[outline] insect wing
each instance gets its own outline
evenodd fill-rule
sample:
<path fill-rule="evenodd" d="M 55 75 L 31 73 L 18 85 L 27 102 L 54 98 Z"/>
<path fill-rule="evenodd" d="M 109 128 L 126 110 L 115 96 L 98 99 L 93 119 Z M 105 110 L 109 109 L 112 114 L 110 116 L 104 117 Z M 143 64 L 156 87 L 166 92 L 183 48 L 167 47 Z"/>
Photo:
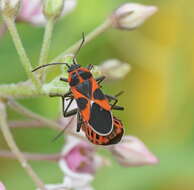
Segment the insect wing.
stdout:
<path fill-rule="evenodd" d="M 113 116 L 114 124 L 113 130 L 109 135 L 105 136 L 104 136 L 97 134 L 89 124 L 83 123 L 81 127 L 89 141 L 94 144 L 99 145 L 111 145 L 119 143 L 124 133 L 124 129 L 123 125 L 121 121 L 114 117 Z"/>
<path fill-rule="evenodd" d="M 92 84 L 92 100 L 99 105 L 101 106 L 99 107 L 106 109 L 104 110 L 110 111 L 111 109 L 111 105 L 110 107 L 108 99 L 105 96 L 101 90 L 99 85 L 98 84 L 95 79 L 91 78 L 90 80 Z"/>
<path fill-rule="evenodd" d="M 90 117 L 89 121 L 88 122 L 92 129 L 98 134 L 104 136 L 108 135 L 112 132 L 113 128 L 113 119 L 112 114 L 111 112 L 104 109 L 94 102 L 93 102 L 91 106 Z"/>

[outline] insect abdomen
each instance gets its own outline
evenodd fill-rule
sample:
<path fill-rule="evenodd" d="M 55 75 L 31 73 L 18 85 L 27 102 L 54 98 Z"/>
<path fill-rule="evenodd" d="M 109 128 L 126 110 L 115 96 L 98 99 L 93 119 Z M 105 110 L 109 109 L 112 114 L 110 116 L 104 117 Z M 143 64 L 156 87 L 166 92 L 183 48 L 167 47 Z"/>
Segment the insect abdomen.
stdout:
<path fill-rule="evenodd" d="M 94 131 L 92 129 L 89 125 L 82 125 L 82 130 L 85 132 L 86 136 L 91 143 L 98 145 L 109 145 L 118 143 L 121 139 L 123 135 L 124 131 L 122 122 L 116 118 L 114 116 L 114 123 L 113 130 L 110 134 L 106 136 L 102 136 L 98 134 Z"/>

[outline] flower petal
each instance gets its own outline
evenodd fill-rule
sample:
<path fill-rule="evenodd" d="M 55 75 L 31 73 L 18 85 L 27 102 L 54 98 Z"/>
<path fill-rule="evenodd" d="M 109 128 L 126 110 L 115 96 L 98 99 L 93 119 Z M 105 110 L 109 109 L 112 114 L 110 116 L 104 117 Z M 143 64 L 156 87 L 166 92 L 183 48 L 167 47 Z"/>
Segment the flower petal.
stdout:
<path fill-rule="evenodd" d="M 0 190 L 6 190 L 4 185 L 2 185 L 4 184 L 0 182 Z"/>
<path fill-rule="evenodd" d="M 43 14 L 42 7 L 42 0 L 22 0 L 22 5 L 19 14 L 16 19 L 18 21 L 23 22 L 27 22 L 37 26 L 44 26 L 47 22 L 47 21 Z M 61 15 L 63 16 L 68 14 L 69 13 L 73 11 L 77 4 L 77 0 L 65 0 L 63 10 Z"/>

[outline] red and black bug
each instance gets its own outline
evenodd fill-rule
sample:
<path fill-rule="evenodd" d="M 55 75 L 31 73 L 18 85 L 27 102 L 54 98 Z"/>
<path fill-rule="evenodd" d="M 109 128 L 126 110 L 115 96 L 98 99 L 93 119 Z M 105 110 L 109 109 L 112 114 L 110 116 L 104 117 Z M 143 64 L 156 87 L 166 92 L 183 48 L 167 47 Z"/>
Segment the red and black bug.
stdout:
<path fill-rule="evenodd" d="M 82 127 L 90 141 L 96 144 L 109 144 L 104 142 L 99 143 L 95 139 L 95 143 L 92 139 L 96 135 L 102 140 L 101 136 L 108 139 L 110 145 L 112 139 L 115 139 L 110 135 L 115 136 L 115 134 L 123 134 L 123 127 L 120 121 L 113 117 L 111 110 L 123 110 L 123 107 L 116 105 L 118 101 L 116 97 L 114 96 L 107 95 L 102 92 L 100 88 L 100 83 L 106 78 L 103 76 L 96 79 L 92 76 L 91 69 L 93 68 L 92 64 L 85 68 L 76 63 L 75 56 L 76 58 L 77 53 L 76 53 L 73 59 L 73 64 L 71 65 L 64 63 L 53 63 L 40 66 L 33 70 L 34 71 L 40 68 L 45 67 L 51 65 L 64 64 L 68 67 L 68 71 L 69 75 L 67 79 L 65 78 L 60 78 L 61 81 L 68 82 L 70 87 L 69 92 L 62 96 L 63 108 L 63 113 L 64 117 L 71 116 L 78 113 L 77 132 L 79 132 Z M 78 108 L 70 111 L 68 111 L 69 108 L 74 99 L 76 100 Z M 70 98 L 69 105 L 64 109 L 64 98 Z M 84 35 L 83 39 L 77 52 L 80 50 L 84 42 Z M 115 126 L 119 126 L 122 132 L 117 133 L 117 127 Z M 91 127 L 92 134 L 87 133 Z M 116 125 L 116 121 L 119 121 L 119 124 Z M 113 104 L 109 103 L 114 100 Z"/>
<path fill-rule="evenodd" d="M 83 131 L 84 131 L 86 136 L 91 143 L 98 145 L 108 145 L 117 144 L 121 139 L 123 135 L 124 131 L 123 125 L 122 122 L 115 117 L 113 117 L 113 129 L 111 133 L 109 135 L 105 136 L 100 135 L 95 132 L 89 124 L 83 123 L 81 127 Z"/>

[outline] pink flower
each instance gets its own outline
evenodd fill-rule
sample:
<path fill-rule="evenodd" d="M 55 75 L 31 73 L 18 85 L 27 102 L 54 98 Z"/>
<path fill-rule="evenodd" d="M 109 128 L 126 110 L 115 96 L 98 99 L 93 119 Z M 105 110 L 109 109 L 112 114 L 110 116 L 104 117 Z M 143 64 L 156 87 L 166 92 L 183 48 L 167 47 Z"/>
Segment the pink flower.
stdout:
<path fill-rule="evenodd" d="M 19 21 L 26 22 L 30 23 L 34 25 L 40 25 L 38 26 L 45 25 L 46 23 L 46 19 L 43 14 L 42 11 L 42 0 L 22 0 L 22 5 L 20 10 L 19 15 L 18 15 L 16 20 Z M 64 3 L 64 7 L 62 15 L 64 16 L 65 15 L 72 11 L 75 8 L 76 4 L 76 0 L 65 0 Z"/>
<path fill-rule="evenodd" d="M 124 136 L 121 142 L 118 144 L 112 146 L 108 149 L 113 153 L 113 155 L 116 159 L 120 165 L 129 167 L 133 166 L 137 166 L 150 165 L 156 164 L 159 162 L 157 158 L 149 151 L 142 141 L 141 141 L 135 137 L 129 136 Z"/>
<path fill-rule="evenodd" d="M 0 182 L 0 190 L 6 190 L 4 185 Z"/>
<path fill-rule="evenodd" d="M 93 176 L 97 169 L 103 166 L 108 164 L 107 161 L 100 156 L 95 155 L 95 149 L 93 145 L 88 143 L 73 136 L 68 136 L 67 138 L 67 142 L 62 152 L 62 156 L 59 162 L 59 165 L 61 169 L 65 174 L 64 182 L 63 183 L 67 188 L 72 189 L 80 190 L 83 189 L 89 189 L 87 190 L 93 189 L 90 184 L 94 177 L 95 176 Z"/>
<path fill-rule="evenodd" d="M 64 154 L 64 159 L 66 162 L 68 166 L 72 171 L 80 173 L 94 173 L 94 169 L 92 166 L 92 155 L 94 152 L 94 150 L 88 143 L 82 142 L 81 143 L 73 147 L 69 151 L 65 156 Z"/>

